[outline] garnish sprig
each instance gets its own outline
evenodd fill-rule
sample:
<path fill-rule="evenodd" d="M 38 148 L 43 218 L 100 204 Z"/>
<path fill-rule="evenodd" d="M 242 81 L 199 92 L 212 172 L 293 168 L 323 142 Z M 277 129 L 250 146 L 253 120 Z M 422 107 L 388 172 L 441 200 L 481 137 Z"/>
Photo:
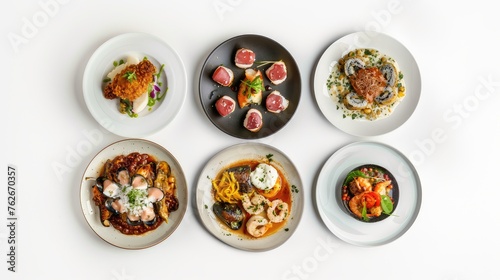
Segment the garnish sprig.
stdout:
<path fill-rule="evenodd" d="M 131 82 L 137 79 L 135 72 L 131 71 L 127 71 L 122 77 L 127 79 L 130 83 Z"/>
<path fill-rule="evenodd" d="M 265 89 L 264 84 L 262 79 L 259 76 L 257 77 L 251 81 L 244 80 L 240 81 L 247 86 L 252 90 L 255 92 L 264 91 Z M 251 95 L 251 92 L 250 93 Z"/>
<path fill-rule="evenodd" d="M 346 185 L 351 182 L 354 178 L 358 177 L 362 177 L 368 179 L 372 179 L 376 182 L 384 181 L 384 179 L 378 177 L 374 177 L 370 176 L 363 172 L 358 170 L 354 170 L 349 173 L 348 174 L 344 182 L 344 185 Z"/>
<path fill-rule="evenodd" d="M 254 63 L 258 66 L 255 67 L 258 68 L 268 64 L 277 63 L 275 62 L 279 62 L 282 60 L 277 60 L 279 61 L 257 61 Z"/>

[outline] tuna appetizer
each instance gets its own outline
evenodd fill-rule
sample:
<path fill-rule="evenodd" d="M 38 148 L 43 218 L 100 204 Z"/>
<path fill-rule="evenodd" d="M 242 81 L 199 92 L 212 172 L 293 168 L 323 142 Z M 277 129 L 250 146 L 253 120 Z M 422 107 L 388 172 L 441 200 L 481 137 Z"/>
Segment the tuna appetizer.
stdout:
<path fill-rule="evenodd" d="M 231 86 L 234 79 L 234 75 L 232 70 L 226 67 L 221 65 L 216 68 L 212 76 L 212 79 L 219 84 L 223 86 Z"/>
<path fill-rule="evenodd" d="M 264 84 L 263 76 L 260 70 L 252 69 L 245 69 L 245 78 L 240 84 L 238 92 L 238 102 L 241 109 L 251 104 L 255 104 L 260 105 L 262 101 L 262 97 L 264 89 L 265 89 Z"/>
<path fill-rule="evenodd" d="M 275 113 L 279 113 L 285 110 L 288 106 L 289 102 L 286 98 L 282 96 L 280 92 L 276 90 L 274 90 L 267 96 L 266 101 L 266 109 L 270 112 Z"/>
<path fill-rule="evenodd" d="M 287 76 L 287 71 L 285 63 L 281 61 L 276 61 L 278 62 L 275 62 L 265 71 L 266 75 L 271 82 L 275 85 L 276 85 L 280 84 L 286 80 Z"/>
<path fill-rule="evenodd" d="M 261 112 L 256 109 L 252 108 L 250 109 L 249 109 L 245 117 L 243 124 L 243 126 L 247 129 L 252 132 L 257 132 L 261 129 L 263 125 L 263 121 Z"/>
<path fill-rule="evenodd" d="M 255 54 L 252 50 L 244 48 L 241 48 L 236 51 L 235 58 L 235 65 L 240 68 L 244 69 L 252 67 L 253 64 L 255 60 Z"/>
<path fill-rule="evenodd" d="M 217 100 L 215 104 L 215 107 L 218 113 L 223 117 L 227 116 L 232 113 L 235 109 L 236 105 L 236 103 L 234 99 L 228 96 L 223 96 Z"/>

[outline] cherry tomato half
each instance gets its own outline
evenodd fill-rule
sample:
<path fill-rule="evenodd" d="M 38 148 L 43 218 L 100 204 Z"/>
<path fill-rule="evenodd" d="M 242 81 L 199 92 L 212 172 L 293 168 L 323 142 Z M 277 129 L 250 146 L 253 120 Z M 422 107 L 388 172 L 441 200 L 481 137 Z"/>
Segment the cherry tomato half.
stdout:
<path fill-rule="evenodd" d="M 381 198 L 379 194 L 375 192 L 366 192 L 362 197 L 362 202 L 368 208 L 370 208 L 380 206 Z"/>

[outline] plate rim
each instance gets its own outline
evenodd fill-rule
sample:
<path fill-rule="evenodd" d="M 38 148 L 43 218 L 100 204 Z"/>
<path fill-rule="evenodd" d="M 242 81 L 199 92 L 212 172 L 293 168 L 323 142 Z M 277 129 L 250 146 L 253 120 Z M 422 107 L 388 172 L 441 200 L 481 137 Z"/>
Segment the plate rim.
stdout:
<path fill-rule="evenodd" d="M 199 174 L 196 184 L 196 189 L 195 200 L 198 216 L 206 231 L 216 238 L 220 241 L 231 247 L 245 251 L 260 252 L 272 250 L 281 246 L 292 237 L 298 228 L 301 222 L 305 206 L 304 185 L 299 171 L 297 167 L 289 157 L 279 149 L 269 144 L 252 142 L 234 144 L 221 149 L 214 154 L 204 165 Z M 207 224 L 206 219 L 214 220 L 214 216 L 203 217 L 208 215 L 203 211 L 208 211 L 208 214 L 213 213 L 210 207 L 206 208 L 203 200 L 206 190 L 202 190 L 203 181 L 207 179 L 207 170 L 210 169 L 209 163 L 216 161 L 221 154 L 228 153 L 237 150 L 242 147 L 257 147 L 264 150 L 276 152 L 287 161 L 289 165 L 293 168 L 293 172 L 297 179 L 296 183 L 300 185 L 298 193 L 292 191 L 292 198 L 295 206 L 292 206 L 292 211 L 297 211 L 293 217 L 293 219 L 289 218 L 286 226 L 290 224 L 294 226 L 286 232 L 285 238 L 276 239 L 277 233 L 265 238 L 253 239 L 244 239 L 235 235 L 238 242 L 257 242 L 261 243 L 269 237 L 278 240 L 269 246 L 254 248 L 242 245 L 231 241 L 229 236 L 225 235 L 223 229 L 217 230 L 213 229 Z M 220 171 L 220 168 L 224 167 L 227 163 L 223 165 L 220 163 L 216 173 Z M 277 163 L 281 166 L 281 161 Z M 286 174 L 290 171 L 285 170 Z"/>
<path fill-rule="evenodd" d="M 200 70 L 198 82 L 198 97 L 202 108 L 205 115 L 209 120 L 217 129 L 226 134 L 233 137 L 245 140 L 255 140 L 269 137 L 283 129 L 293 118 L 296 114 L 298 108 L 302 97 L 302 77 L 300 71 L 300 67 L 290 51 L 277 41 L 264 35 L 253 33 L 247 33 L 234 36 L 226 39 L 209 52 L 202 64 Z M 246 137 L 240 133 L 233 133 L 222 128 L 210 117 L 206 107 L 204 106 L 204 102 L 202 96 L 203 73 L 206 68 L 207 64 L 216 51 L 230 42 L 253 37 L 267 41 L 280 47 L 283 52 L 287 53 L 293 63 L 294 67 L 298 70 L 294 74 L 299 85 L 297 102 L 295 108 L 284 125 L 268 134 L 255 137 Z"/>
<path fill-rule="evenodd" d="M 422 91 L 422 78 L 416 59 L 406 46 L 393 37 L 385 33 L 373 31 L 358 31 L 342 36 L 329 45 L 321 55 L 314 68 L 313 87 L 315 101 L 323 115 L 328 121 L 338 129 L 350 135 L 361 137 L 380 136 L 391 132 L 402 126 L 405 122 L 409 120 L 414 113 L 420 100 Z M 340 51 L 340 45 L 344 43 L 349 46 L 345 51 L 360 48 L 369 48 L 378 49 L 377 46 L 382 42 L 391 42 L 391 48 L 405 53 L 405 59 L 395 58 L 399 65 L 405 76 L 410 76 L 409 72 L 416 78 L 412 80 L 405 79 L 406 87 L 414 90 L 414 96 L 408 97 L 408 94 L 398 106 L 411 107 L 405 112 L 400 112 L 402 108 L 398 108 L 392 115 L 382 119 L 373 121 L 361 120 L 349 120 L 348 124 L 345 119 L 340 118 L 341 114 L 336 109 L 331 97 L 326 86 L 327 79 L 331 72 L 331 66 L 338 58 L 332 57 L 333 53 Z M 366 126 L 370 128 L 370 132 L 362 132 L 353 128 L 353 122 L 357 126 Z M 404 120 L 387 125 L 395 116 L 405 114 Z M 364 36 L 369 38 L 368 42 L 348 43 Z M 381 52 L 394 58 L 393 54 L 383 51 Z M 406 99 L 412 99 L 405 103 L 412 103 L 404 105 Z M 372 125 L 365 125 L 362 123 L 368 123 Z"/>
<path fill-rule="evenodd" d="M 322 165 L 317 176 L 316 181 L 315 188 L 313 196 L 315 205 L 319 215 L 323 223 L 331 233 L 344 242 L 357 246 L 364 247 L 373 247 L 388 244 L 395 241 L 405 234 L 413 225 L 417 219 L 422 206 L 422 185 L 420 177 L 413 163 L 399 150 L 385 143 L 367 140 L 362 140 L 349 143 L 341 147 L 333 152 Z M 404 160 L 407 166 L 411 171 L 411 175 L 415 182 L 415 186 L 414 186 L 417 196 L 414 202 L 415 204 L 413 212 L 406 225 L 398 230 L 396 234 L 391 238 L 374 242 L 367 242 L 355 241 L 346 237 L 336 228 L 330 224 L 335 224 L 329 218 L 325 212 L 327 211 L 321 207 L 320 198 L 321 182 L 325 180 L 321 178 L 327 175 L 324 173 L 328 172 L 327 168 L 330 162 L 334 160 L 339 154 L 347 150 L 352 149 L 358 146 L 366 146 L 369 145 L 374 145 L 382 148 L 386 151 L 390 151 L 395 153 Z M 356 164 L 367 164 L 365 163 L 358 163 Z M 336 168 L 333 165 L 331 169 Z M 324 189 L 327 186 L 323 186 Z"/>
<path fill-rule="evenodd" d="M 82 77 L 82 92 L 85 104 L 92 117 L 104 128 L 110 132 L 119 136 L 136 138 L 149 136 L 160 131 L 170 124 L 178 115 L 185 102 L 187 93 L 187 74 L 184 63 L 178 52 L 169 44 L 160 37 L 144 32 L 128 32 L 113 36 L 106 40 L 93 51 L 86 63 Z M 152 113 L 134 120 L 139 120 L 147 118 L 151 116 L 158 116 L 166 120 L 162 122 L 158 121 L 147 123 L 158 123 L 156 125 L 144 130 L 143 128 L 141 133 L 125 131 L 123 127 L 128 125 L 120 123 L 117 119 L 119 112 L 112 114 L 116 117 L 107 117 L 108 114 L 102 109 L 99 101 L 93 101 L 95 93 L 91 86 L 94 82 L 92 71 L 100 69 L 93 69 L 93 66 L 99 64 L 99 57 L 113 52 L 112 47 L 117 48 L 123 47 L 124 43 L 134 46 L 140 46 L 140 42 L 134 42 L 138 39 L 142 40 L 146 39 L 157 44 L 163 48 L 156 51 L 163 56 L 167 56 L 169 61 L 161 63 L 168 65 L 173 69 L 166 69 L 165 74 L 169 87 L 167 94 L 173 95 L 171 102 L 175 103 L 175 107 L 168 104 L 163 104 Z M 124 52 L 115 54 L 115 56 L 124 55 Z M 140 50 L 131 50 L 128 52 L 140 52 Z M 139 124 L 134 127 L 145 127 Z M 169 111 L 165 111 L 168 107 Z M 171 80 L 175 82 L 168 82 Z"/>
<path fill-rule="evenodd" d="M 102 240 L 115 247 L 128 250 L 141 250 L 153 247 L 161 243 L 170 237 L 178 228 L 182 222 L 186 213 L 189 199 L 189 192 L 188 183 L 185 177 L 185 174 L 179 162 L 173 154 L 161 145 L 150 140 L 135 138 L 129 138 L 115 141 L 107 145 L 98 151 L 87 164 L 81 178 L 79 190 L 80 210 L 89 228 Z M 125 246 L 114 243 L 111 238 L 106 238 L 99 234 L 88 219 L 88 212 L 85 208 L 89 206 L 84 197 L 85 191 L 84 191 L 86 179 L 86 174 L 88 173 L 89 169 L 94 161 L 98 161 L 99 156 L 106 151 L 113 148 L 118 148 L 126 144 L 127 142 L 134 143 L 141 143 L 149 146 L 153 146 L 171 158 L 167 159 L 173 161 L 178 167 L 177 171 L 181 176 L 182 178 L 176 178 L 177 183 L 182 179 L 182 181 L 184 186 L 182 191 L 185 197 L 178 210 L 178 221 L 174 224 L 169 223 L 166 232 L 162 234 L 161 238 L 142 246 Z M 98 210 L 92 200 L 89 205 L 96 211 L 91 215 L 98 215 L 99 208 Z M 116 229 L 109 227 L 110 230 L 116 231 L 116 234 L 121 234 Z M 178 196 L 180 189 L 178 184 L 177 187 L 177 196 Z M 137 236 L 136 237 L 141 238 L 141 236 Z"/>

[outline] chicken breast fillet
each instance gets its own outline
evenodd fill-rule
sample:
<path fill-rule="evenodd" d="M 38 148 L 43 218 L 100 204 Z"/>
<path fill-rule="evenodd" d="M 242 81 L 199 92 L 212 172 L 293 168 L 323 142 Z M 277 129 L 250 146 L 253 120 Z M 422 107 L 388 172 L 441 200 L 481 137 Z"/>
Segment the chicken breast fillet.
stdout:
<path fill-rule="evenodd" d="M 149 84 L 153 82 L 153 77 L 156 72 L 156 68 L 149 60 L 145 59 L 137 64 L 133 64 L 128 66 L 119 73 L 115 77 L 106 87 L 104 91 L 105 93 L 111 93 L 117 97 L 131 101 L 136 99 L 147 91 Z"/>

